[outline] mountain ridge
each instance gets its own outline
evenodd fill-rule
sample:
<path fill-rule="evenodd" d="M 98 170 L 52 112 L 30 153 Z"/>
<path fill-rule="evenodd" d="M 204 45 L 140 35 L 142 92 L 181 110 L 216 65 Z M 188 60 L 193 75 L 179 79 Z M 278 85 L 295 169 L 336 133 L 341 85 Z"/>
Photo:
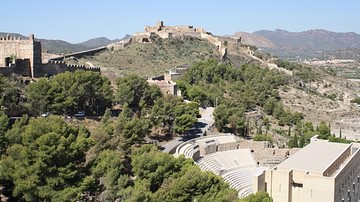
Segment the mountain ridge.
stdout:
<path fill-rule="evenodd" d="M 261 30 L 253 32 L 252 34 L 256 34 L 266 38 L 275 44 L 276 48 L 295 49 L 320 50 L 328 50 L 330 51 L 345 48 L 360 48 L 360 34 L 353 32 L 334 32 L 323 29 L 313 29 L 305 31 L 297 32 L 292 32 L 280 29 L 273 30 L 275 31 L 267 30 Z M 272 48 L 271 46 L 266 48 Z"/>

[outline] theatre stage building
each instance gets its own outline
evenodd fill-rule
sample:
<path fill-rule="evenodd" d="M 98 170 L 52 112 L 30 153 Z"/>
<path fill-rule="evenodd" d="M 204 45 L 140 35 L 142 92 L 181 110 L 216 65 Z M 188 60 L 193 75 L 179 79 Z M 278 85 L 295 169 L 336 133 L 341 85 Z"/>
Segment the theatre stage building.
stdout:
<path fill-rule="evenodd" d="M 272 196 L 275 202 L 308 202 L 337 201 L 341 202 L 356 201 L 360 200 L 360 168 L 359 170 L 360 158 L 359 147 L 353 144 L 332 143 L 322 140 L 314 139 L 311 143 L 275 167 L 262 173 L 255 177 L 254 188 L 254 192 L 264 190 Z"/>

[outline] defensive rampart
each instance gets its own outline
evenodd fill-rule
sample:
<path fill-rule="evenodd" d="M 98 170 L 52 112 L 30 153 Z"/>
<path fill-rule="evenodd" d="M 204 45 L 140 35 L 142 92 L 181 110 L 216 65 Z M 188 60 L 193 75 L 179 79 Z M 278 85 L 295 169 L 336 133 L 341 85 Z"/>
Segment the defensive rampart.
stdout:
<path fill-rule="evenodd" d="M 6 75 L 15 74 L 20 75 L 26 77 L 37 77 L 54 75 L 60 73 L 67 71 L 73 72 L 77 70 L 92 71 L 100 72 L 100 67 L 87 67 L 83 65 L 68 65 L 61 61 L 51 60 L 46 64 L 42 64 L 41 44 L 39 41 L 35 41 L 33 33 L 31 34 L 28 39 L 24 39 L 17 37 L 11 37 L 9 34 L 5 37 L 0 37 L 0 74 Z M 102 47 L 94 49 L 88 50 L 65 55 L 65 57 L 82 57 L 86 55 L 92 55 L 97 53 L 106 49 L 106 47 Z M 64 56 L 58 58 L 59 60 L 64 58 Z"/>
<path fill-rule="evenodd" d="M 68 71 L 71 72 L 73 72 L 77 70 L 89 71 L 100 72 L 100 67 L 90 67 L 83 65 L 77 65 L 65 64 L 65 62 L 61 61 L 51 61 L 50 59 L 49 63 L 45 64 L 43 64 L 42 69 L 43 72 L 39 72 L 43 74 L 44 75 L 36 75 L 39 76 L 49 76 L 54 75 Z"/>

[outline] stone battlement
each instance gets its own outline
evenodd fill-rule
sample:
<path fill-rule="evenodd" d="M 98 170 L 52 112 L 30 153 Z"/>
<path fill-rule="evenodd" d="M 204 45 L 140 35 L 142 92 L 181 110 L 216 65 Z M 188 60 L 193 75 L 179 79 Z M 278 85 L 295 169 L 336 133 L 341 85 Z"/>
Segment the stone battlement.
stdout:
<path fill-rule="evenodd" d="M 0 42 L 5 42 L 20 41 L 34 41 L 34 35 L 32 34 L 30 34 L 28 39 L 24 39 L 20 37 L 9 36 L 11 35 L 9 34 L 8 34 L 4 37 L 5 36 L 0 37 Z"/>
<path fill-rule="evenodd" d="M 64 63 L 66 62 L 60 61 L 54 61 L 50 60 L 47 64 L 43 64 L 42 67 L 41 71 L 37 72 L 40 73 L 36 75 L 37 77 L 46 75 L 47 76 L 54 75 L 68 71 L 69 72 L 74 72 L 78 70 L 100 72 L 100 67 L 92 67 L 83 65 L 69 64 Z"/>
<path fill-rule="evenodd" d="M 28 77 L 37 77 L 53 75 L 67 71 L 73 72 L 77 70 L 92 71 L 100 72 L 100 67 L 88 67 L 84 65 L 69 65 L 62 61 L 56 61 L 50 60 L 47 64 L 42 64 L 41 42 L 35 40 L 34 34 L 30 34 L 28 39 L 23 39 L 19 37 L 11 37 L 9 34 L 4 37 L 0 37 L 0 73 L 6 75 L 12 74 L 12 73 Z M 87 54 L 80 52 L 76 54 Z M 89 50 L 92 51 L 98 51 L 96 50 Z"/>
<path fill-rule="evenodd" d="M 48 64 L 42 64 L 45 65 L 49 65 L 56 64 L 60 66 L 58 67 L 65 68 L 77 68 L 79 70 L 87 70 L 96 71 L 100 71 L 100 67 L 92 66 L 94 67 L 89 66 L 73 64 L 67 64 L 63 61 L 58 61 L 50 60 L 49 59 Z"/>

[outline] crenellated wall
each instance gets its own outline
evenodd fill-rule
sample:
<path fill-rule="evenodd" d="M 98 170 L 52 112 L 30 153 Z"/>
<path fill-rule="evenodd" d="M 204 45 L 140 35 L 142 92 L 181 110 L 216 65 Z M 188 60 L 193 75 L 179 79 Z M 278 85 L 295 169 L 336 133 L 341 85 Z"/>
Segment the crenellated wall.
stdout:
<path fill-rule="evenodd" d="M 30 63 L 30 72 L 33 77 L 35 69 L 41 68 L 41 43 L 34 40 L 34 35 L 31 33 L 28 39 L 22 39 L 18 37 L 11 37 L 8 35 L 5 37 L 0 37 L 0 66 L 9 66 L 10 63 L 14 63 L 14 59 L 29 59 Z"/>
<path fill-rule="evenodd" d="M 0 74 L 6 75 L 15 74 L 27 77 L 37 77 L 53 75 L 67 71 L 73 72 L 77 70 L 92 71 L 100 72 L 100 67 L 87 67 L 83 65 L 68 65 L 61 61 L 57 61 L 51 60 L 46 64 L 42 64 L 41 44 L 39 41 L 35 41 L 33 33 L 31 34 L 28 39 L 22 39 L 18 37 L 11 37 L 8 35 L 5 37 L 0 37 Z M 106 49 L 106 47 L 100 47 L 100 48 L 79 52 L 71 54 L 74 56 L 90 54 L 93 54 L 99 51 Z"/>
<path fill-rule="evenodd" d="M 73 72 L 77 70 L 92 71 L 96 72 L 100 72 L 100 67 L 90 67 L 83 65 L 76 65 L 66 64 L 65 62 L 61 61 L 51 61 L 50 59 L 49 63 L 45 64 L 43 64 L 42 68 L 42 72 L 40 72 L 36 75 L 37 77 L 44 76 L 54 75 L 68 71 L 71 72 Z"/>

